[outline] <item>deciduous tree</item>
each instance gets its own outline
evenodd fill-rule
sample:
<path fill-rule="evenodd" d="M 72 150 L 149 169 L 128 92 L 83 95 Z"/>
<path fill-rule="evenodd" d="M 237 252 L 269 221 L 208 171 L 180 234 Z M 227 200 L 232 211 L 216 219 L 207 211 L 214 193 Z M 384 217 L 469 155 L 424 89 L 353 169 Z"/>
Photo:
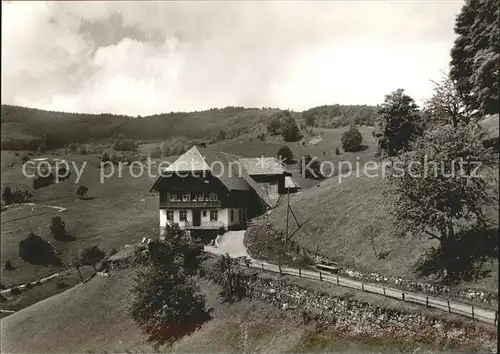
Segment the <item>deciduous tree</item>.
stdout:
<path fill-rule="evenodd" d="M 412 141 L 422 134 L 423 130 L 423 125 L 420 119 L 419 111 L 418 107 L 412 98 L 404 93 L 404 89 L 399 89 L 385 96 L 384 102 L 379 109 L 378 125 L 381 129 L 382 136 L 379 142 L 379 147 L 387 156 L 394 156 L 401 152 L 408 150 Z"/>
<path fill-rule="evenodd" d="M 456 40 L 451 51 L 450 76 L 457 84 L 457 90 L 465 100 L 468 107 L 477 113 L 479 117 L 489 114 L 499 113 L 499 73 L 498 64 L 500 60 L 500 51 L 499 46 L 500 38 L 499 9 L 500 5 L 498 0 L 467 0 L 456 20 L 455 26 Z"/>
<path fill-rule="evenodd" d="M 392 162 L 394 168 L 388 177 L 390 188 L 388 192 L 397 196 L 391 210 L 395 217 L 397 230 L 403 235 L 417 236 L 423 234 L 438 241 L 440 249 L 450 257 L 455 253 L 450 251 L 463 235 L 473 230 L 481 231 L 489 227 L 490 221 L 485 210 L 486 206 L 493 202 L 488 189 L 488 181 L 481 173 L 485 166 L 492 166 L 492 157 L 489 151 L 484 149 L 479 138 L 481 132 L 475 125 L 453 127 L 449 125 L 429 131 L 415 143 L 413 151 L 402 154 Z M 455 268 L 449 264 L 444 264 L 447 277 L 453 278 Z"/>

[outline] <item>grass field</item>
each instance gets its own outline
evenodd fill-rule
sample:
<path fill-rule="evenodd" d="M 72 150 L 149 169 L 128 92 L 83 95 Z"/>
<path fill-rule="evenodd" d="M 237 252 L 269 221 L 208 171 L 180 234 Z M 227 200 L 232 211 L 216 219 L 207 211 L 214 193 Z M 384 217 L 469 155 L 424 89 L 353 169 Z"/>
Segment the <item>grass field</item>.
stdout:
<path fill-rule="evenodd" d="M 63 158 L 80 165 L 85 161 L 89 161 L 79 182 L 90 189 L 86 200 L 79 199 L 75 193 L 78 186 L 75 182 L 76 174 L 72 173 L 70 179 L 35 191 L 35 203 L 40 205 L 32 206 L 26 205 L 11 207 L 2 212 L 1 230 L 2 234 L 2 246 L 1 255 L 2 263 L 9 259 L 17 270 L 9 271 L 2 270 L 2 281 L 5 284 L 17 283 L 38 278 L 60 270 L 54 267 L 43 267 L 24 262 L 18 255 L 18 243 L 32 231 L 52 243 L 64 261 L 79 249 L 95 244 L 106 251 L 139 241 L 145 236 L 151 236 L 158 223 L 157 197 L 148 191 L 154 180 L 146 174 L 137 178 L 132 177 L 127 169 L 123 171 L 121 178 L 117 175 L 100 183 L 100 170 L 92 164 L 98 162 L 95 156 L 68 155 Z M 74 237 L 75 241 L 56 241 L 50 235 L 50 224 L 52 216 L 60 216 L 66 224 L 67 232 Z M 18 185 L 22 183 L 31 186 L 31 180 L 23 176 L 20 167 L 10 169 L 2 174 L 3 184 Z M 64 213 L 44 205 L 68 208 Z"/>
<path fill-rule="evenodd" d="M 149 345 L 139 329 L 127 314 L 131 298 L 129 290 L 133 284 L 134 270 L 126 269 L 114 273 L 108 278 L 96 277 L 87 283 L 78 285 L 64 292 L 26 308 L 1 320 L 2 338 L 2 352 L 29 352 L 33 353 L 50 352 L 152 352 L 157 350 Z M 439 351 L 440 345 L 434 347 L 417 343 L 405 344 L 385 338 L 362 338 L 354 340 L 345 334 L 340 334 L 328 328 L 319 332 L 310 324 L 304 324 L 299 314 L 293 311 L 286 311 L 256 299 L 247 299 L 233 304 L 223 303 L 217 294 L 219 290 L 214 285 L 201 281 L 200 286 L 207 299 L 207 306 L 213 308 L 212 317 L 201 329 L 183 338 L 170 347 L 158 348 L 160 352 L 324 352 L 359 353 L 413 351 L 417 348 Z M 321 284 L 322 289 L 336 296 L 363 296 L 363 301 L 376 304 L 401 307 L 397 301 L 357 293 L 341 288 Z M 405 304 L 407 311 L 412 311 L 412 304 Z M 315 285 L 301 284 L 310 287 Z"/>
<path fill-rule="evenodd" d="M 293 240 L 301 246 L 338 262 L 342 265 L 367 272 L 374 272 L 388 276 L 397 276 L 409 279 L 415 279 L 414 266 L 418 259 L 429 247 L 437 245 L 435 240 L 428 240 L 426 236 L 400 239 L 396 237 L 393 220 L 387 211 L 387 204 L 391 202 L 383 193 L 385 181 L 381 178 L 372 178 L 365 176 L 351 176 L 341 182 L 335 177 L 325 181 L 316 187 L 290 197 L 290 205 L 300 222 L 306 222 L 304 226 L 293 235 Z M 485 264 L 485 269 L 491 270 L 491 275 L 476 282 L 471 282 L 463 285 L 494 292 L 498 292 L 498 264 L 496 260 Z M 278 227 L 285 229 L 286 207 L 284 203 L 270 213 L 269 222 Z M 371 239 L 366 232 L 370 226 L 376 230 L 374 242 L 377 253 L 388 252 L 387 258 L 379 259 L 375 253 Z M 290 217 L 290 232 L 294 232 L 298 227 Z M 498 211 L 493 207 L 491 213 L 493 217 Z"/>

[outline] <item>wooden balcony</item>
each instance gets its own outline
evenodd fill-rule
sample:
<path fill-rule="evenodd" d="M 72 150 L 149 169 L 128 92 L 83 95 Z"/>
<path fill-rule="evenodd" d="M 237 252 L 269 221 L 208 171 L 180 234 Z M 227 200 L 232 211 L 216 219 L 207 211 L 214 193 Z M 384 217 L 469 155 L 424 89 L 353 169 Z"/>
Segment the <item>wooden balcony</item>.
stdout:
<path fill-rule="evenodd" d="M 220 200 L 210 201 L 172 201 L 160 200 L 160 208 L 184 209 L 189 208 L 220 208 L 222 204 Z"/>

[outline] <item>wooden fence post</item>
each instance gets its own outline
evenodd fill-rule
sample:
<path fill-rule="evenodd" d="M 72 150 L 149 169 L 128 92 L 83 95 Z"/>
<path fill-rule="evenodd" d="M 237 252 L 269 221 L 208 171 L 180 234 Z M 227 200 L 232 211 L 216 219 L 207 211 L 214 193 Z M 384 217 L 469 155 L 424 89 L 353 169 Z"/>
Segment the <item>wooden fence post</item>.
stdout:
<path fill-rule="evenodd" d="M 429 299 L 427 295 L 426 297 L 426 306 L 428 309 L 429 305 Z"/>
<path fill-rule="evenodd" d="M 361 290 L 364 291 L 364 284 L 362 281 L 361 286 Z"/>
<path fill-rule="evenodd" d="M 402 294 L 402 300 L 405 301 L 405 295 L 403 291 Z"/>
<path fill-rule="evenodd" d="M 320 270 L 319 273 L 319 277 L 322 282 L 323 278 L 322 280 L 322 274 Z"/>
<path fill-rule="evenodd" d="M 301 267 L 299 267 L 299 277 L 301 277 Z"/>
<path fill-rule="evenodd" d="M 280 264 L 278 266 L 279 268 L 279 272 L 281 276 L 282 274 L 282 269 Z"/>
<path fill-rule="evenodd" d="M 451 312 L 450 301 L 448 298 L 447 300 L 448 310 L 450 314 Z"/>
<path fill-rule="evenodd" d="M 264 263 L 262 261 L 262 270 L 264 270 Z"/>
<path fill-rule="evenodd" d="M 336 283 L 338 287 L 339 285 L 339 278 L 337 275 L 336 279 Z"/>
<path fill-rule="evenodd" d="M 474 315 L 474 305 L 472 304 L 471 311 L 473 321 L 475 316 Z"/>
<path fill-rule="evenodd" d="M 385 297 L 386 295 L 386 290 L 384 285 L 383 287 L 383 293 Z"/>

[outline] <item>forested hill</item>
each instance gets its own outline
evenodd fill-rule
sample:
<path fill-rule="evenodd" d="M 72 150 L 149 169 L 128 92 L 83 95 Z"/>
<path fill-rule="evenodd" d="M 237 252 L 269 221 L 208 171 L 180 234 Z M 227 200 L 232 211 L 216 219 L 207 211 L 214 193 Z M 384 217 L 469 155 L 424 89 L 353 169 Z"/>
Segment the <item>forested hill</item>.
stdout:
<path fill-rule="evenodd" d="M 308 125 L 329 128 L 336 128 L 352 124 L 361 125 L 366 125 L 373 126 L 377 113 L 377 106 L 361 105 L 342 105 L 336 104 L 334 105 L 325 105 L 312 108 L 303 112 L 302 113 L 302 117 Z"/>
<path fill-rule="evenodd" d="M 121 136 L 137 140 L 160 139 L 167 139 L 172 137 L 183 136 L 194 139 L 202 138 L 206 139 L 215 136 L 222 128 L 228 137 L 238 136 L 241 132 L 268 121 L 272 115 L 278 113 L 280 109 L 255 109 L 239 107 L 230 107 L 185 113 L 181 112 L 160 114 L 146 117 L 136 117 L 108 114 L 83 114 L 47 111 L 16 106 L 2 105 L 2 149 L 24 149 L 31 150 L 36 149 L 41 142 L 45 140 L 46 148 L 55 148 L 64 146 L 70 143 L 84 143 L 111 139 Z"/>
<path fill-rule="evenodd" d="M 121 136 L 137 140 L 167 139 L 182 136 L 191 139 L 200 139 L 207 140 L 216 136 L 223 129 L 227 138 L 232 138 L 263 123 L 267 123 L 274 117 L 282 115 L 282 110 L 271 108 L 256 108 L 230 107 L 191 112 L 174 112 L 142 117 L 136 117 L 108 114 L 86 114 L 57 112 L 7 105 L 1 105 L 2 150 L 36 150 L 41 143 L 47 149 L 62 147 L 72 143 L 85 143 L 112 139 Z M 302 121 L 314 112 L 314 125 L 319 126 L 331 127 L 356 123 L 368 125 L 372 123 L 376 107 L 364 106 L 347 106 L 335 105 L 314 108 L 302 113 L 292 112 L 292 116 Z"/>

